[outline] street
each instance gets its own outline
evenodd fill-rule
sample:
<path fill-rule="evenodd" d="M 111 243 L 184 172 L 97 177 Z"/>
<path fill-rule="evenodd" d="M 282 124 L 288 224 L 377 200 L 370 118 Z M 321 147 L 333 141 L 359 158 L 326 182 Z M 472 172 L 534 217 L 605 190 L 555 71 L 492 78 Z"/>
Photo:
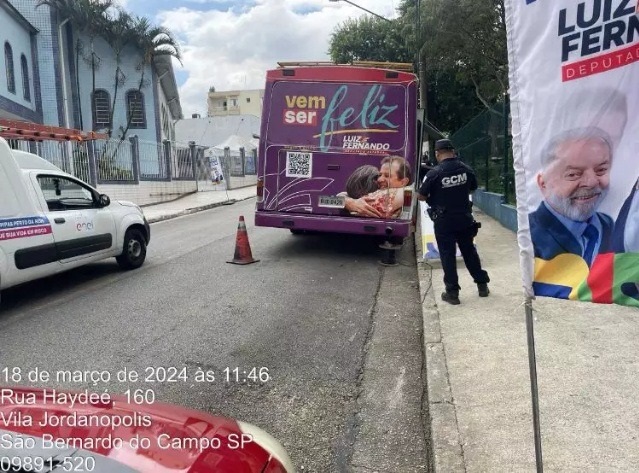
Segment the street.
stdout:
<path fill-rule="evenodd" d="M 239 203 L 153 224 L 147 261 L 141 269 L 122 273 L 113 259 L 3 292 L 0 319 L 0 368 L 55 370 L 98 370 L 113 373 L 125 369 L 145 373 L 147 368 L 172 367 L 188 372 L 188 379 L 171 382 L 139 382 L 45 383 L 50 386 L 123 394 L 128 389 L 152 389 L 156 401 L 173 403 L 253 423 L 275 436 L 288 451 L 298 471 L 427 471 L 427 420 L 422 343 L 422 319 L 413 241 L 409 239 L 398 256 L 398 267 L 381 266 L 377 240 L 339 235 L 291 235 L 287 230 L 253 227 L 253 198 Z M 253 256 L 261 262 L 245 266 L 227 264 L 233 255 L 239 215 L 246 219 Z M 215 382 L 197 382 L 193 375 L 199 370 L 215 373 Z"/>

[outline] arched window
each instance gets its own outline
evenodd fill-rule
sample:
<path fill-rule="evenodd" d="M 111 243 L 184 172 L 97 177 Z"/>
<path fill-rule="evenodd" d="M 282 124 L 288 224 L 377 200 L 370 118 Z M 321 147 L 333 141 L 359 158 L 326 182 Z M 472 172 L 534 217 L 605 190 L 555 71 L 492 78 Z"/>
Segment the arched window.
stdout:
<path fill-rule="evenodd" d="M 92 98 L 93 126 L 94 129 L 107 128 L 111 127 L 111 122 L 110 118 L 111 114 L 110 97 L 108 92 L 100 89 L 95 91 Z"/>
<path fill-rule="evenodd" d="M 22 78 L 23 92 L 23 96 L 25 100 L 29 101 L 31 100 L 30 91 L 30 81 L 28 65 L 27 60 L 23 53 L 21 56 L 21 66 Z"/>
<path fill-rule="evenodd" d="M 138 90 L 129 90 L 126 95 L 127 117 L 128 123 L 130 124 L 130 128 L 146 128 L 146 117 L 144 103 L 144 95 Z"/>
<path fill-rule="evenodd" d="M 5 59 L 7 82 L 7 87 L 8 91 L 15 94 L 15 75 L 13 59 L 13 55 L 12 48 L 9 42 L 5 42 L 4 48 L 5 52 Z"/>

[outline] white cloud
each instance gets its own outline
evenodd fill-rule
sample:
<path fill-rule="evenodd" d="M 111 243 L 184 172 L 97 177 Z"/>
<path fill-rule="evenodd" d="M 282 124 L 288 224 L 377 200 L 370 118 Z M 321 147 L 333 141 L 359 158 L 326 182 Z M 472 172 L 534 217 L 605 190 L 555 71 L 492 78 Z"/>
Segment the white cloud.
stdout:
<path fill-rule="evenodd" d="M 343 2 L 330 2 L 326 0 L 257 0 L 252 6 L 224 11 L 214 10 L 202 12 L 183 7 L 169 11 L 161 11 L 158 16 L 163 25 L 168 27 L 178 36 L 183 48 L 183 67 L 176 63 L 176 69 L 185 71 L 189 76 L 180 89 L 181 101 L 185 116 L 195 113 L 206 114 L 206 96 L 210 86 L 215 86 L 217 91 L 264 88 L 265 71 L 276 67 L 278 61 L 299 61 L 327 60 L 330 36 L 336 26 L 347 19 L 367 14 L 363 11 Z M 388 18 L 395 18 L 399 0 L 358 0 L 358 5 Z"/>
<path fill-rule="evenodd" d="M 128 5 L 128 0 L 114 0 L 114 2 L 113 3 L 121 7 L 126 9 Z"/>

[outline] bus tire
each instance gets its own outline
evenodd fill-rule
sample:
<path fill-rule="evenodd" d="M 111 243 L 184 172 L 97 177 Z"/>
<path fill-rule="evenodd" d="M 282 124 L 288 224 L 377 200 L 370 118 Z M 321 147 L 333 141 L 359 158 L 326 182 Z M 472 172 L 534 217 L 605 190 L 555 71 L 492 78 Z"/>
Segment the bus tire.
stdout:
<path fill-rule="evenodd" d="M 127 270 L 136 269 L 142 266 L 146 257 L 146 241 L 141 231 L 136 229 L 127 229 L 124 239 L 124 244 L 122 253 L 115 258 L 121 268 Z"/>

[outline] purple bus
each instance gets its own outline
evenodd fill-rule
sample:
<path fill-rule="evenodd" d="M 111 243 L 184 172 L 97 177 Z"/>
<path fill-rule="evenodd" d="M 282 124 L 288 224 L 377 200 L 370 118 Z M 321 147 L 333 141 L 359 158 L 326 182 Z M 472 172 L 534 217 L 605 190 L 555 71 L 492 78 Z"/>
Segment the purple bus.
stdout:
<path fill-rule="evenodd" d="M 415 195 L 421 136 L 417 105 L 417 78 L 414 74 L 391 68 L 335 65 L 282 65 L 277 69 L 267 72 L 258 156 L 256 226 L 287 228 L 294 233 L 310 231 L 379 235 L 398 243 L 414 231 L 416 215 L 416 200 Z"/>

